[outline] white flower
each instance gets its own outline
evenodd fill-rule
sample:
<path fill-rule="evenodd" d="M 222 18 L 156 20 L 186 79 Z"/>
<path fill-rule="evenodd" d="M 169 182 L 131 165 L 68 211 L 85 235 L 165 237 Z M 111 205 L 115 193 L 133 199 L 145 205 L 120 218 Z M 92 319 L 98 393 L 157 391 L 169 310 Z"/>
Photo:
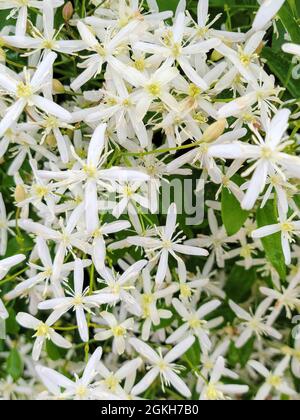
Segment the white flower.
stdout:
<path fill-rule="evenodd" d="M 223 384 L 220 380 L 221 378 L 227 371 L 225 367 L 225 362 L 224 358 L 220 356 L 217 360 L 214 368 L 211 374 L 209 382 L 204 386 L 199 399 L 202 400 L 211 400 L 209 401 L 218 400 L 225 400 L 229 398 L 225 394 L 234 395 L 238 395 L 248 393 L 249 387 L 245 385 L 235 385 Z"/>
<path fill-rule="evenodd" d="M 97 370 L 97 366 L 100 360 L 102 353 L 102 348 L 98 347 L 90 358 L 81 377 L 75 376 L 75 381 L 73 381 L 52 369 L 40 365 L 36 366 L 36 370 L 39 376 L 51 395 L 53 395 L 58 399 L 67 399 L 82 400 L 105 399 L 110 397 L 108 393 L 97 390 L 95 386 L 95 378 L 98 374 Z"/>
<path fill-rule="evenodd" d="M 236 236 L 229 237 L 224 226 L 219 227 L 217 219 L 214 211 L 210 208 L 208 211 L 208 218 L 209 226 L 211 231 L 211 235 L 199 235 L 198 238 L 192 239 L 185 242 L 189 245 L 198 246 L 211 248 L 213 252 L 212 253 L 216 260 L 219 267 L 223 268 L 225 264 L 226 250 L 228 246 L 227 244 L 234 243 L 236 242 Z"/>
<path fill-rule="evenodd" d="M 20 77 L 16 75 L 13 77 L 12 72 L 6 72 L 5 68 L 0 74 L 0 85 L 8 94 L 16 98 L 16 102 L 8 109 L 6 114 L 0 124 L 0 136 L 2 136 L 18 119 L 26 106 L 34 106 L 48 114 L 56 116 L 61 119 L 67 121 L 71 119 L 71 114 L 66 110 L 52 101 L 37 94 L 42 88 L 57 57 L 57 54 L 50 52 L 38 66 L 36 71 L 31 78 L 28 70 L 24 69 L 24 81 Z"/>
<path fill-rule="evenodd" d="M 210 329 L 220 325 L 223 321 L 222 317 L 217 318 L 207 321 L 204 318 L 209 314 L 217 309 L 221 304 L 221 302 L 217 300 L 212 300 L 207 303 L 200 306 L 196 311 L 186 306 L 177 299 L 173 299 L 172 302 L 173 306 L 182 319 L 183 323 L 180 327 L 171 334 L 166 341 L 168 344 L 180 341 L 183 337 L 193 335 L 197 337 L 201 346 L 202 353 L 210 350 L 212 344 L 209 338 Z"/>
<path fill-rule="evenodd" d="M 257 145 L 249 145 L 238 142 L 232 144 L 218 145 L 211 147 L 209 152 L 210 156 L 228 159 L 250 159 L 254 162 L 250 168 L 244 172 L 244 177 L 254 173 L 242 203 L 242 207 L 249 210 L 252 209 L 260 193 L 264 190 L 267 180 L 268 174 L 272 175 L 273 171 L 278 174 L 284 179 L 286 179 L 281 169 L 282 167 L 292 176 L 297 176 L 298 157 L 288 155 L 282 151 L 291 143 L 285 140 L 284 135 L 288 126 L 288 121 L 290 114 L 290 110 L 284 109 L 277 112 L 272 121 L 267 124 L 266 138 L 264 140 L 256 129 L 254 140 Z"/>
<path fill-rule="evenodd" d="M 177 109 L 177 102 L 169 92 L 169 85 L 178 75 L 178 70 L 172 66 L 172 64 L 167 61 L 150 76 L 148 76 L 132 67 L 126 65 L 116 58 L 111 58 L 110 63 L 116 72 L 133 86 L 142 88 L 136 92 L 137 110 L 137 118 L 142 120 L 148 111 L 152 103 L 155 99 L 159 99 L 171 109 Z"/>
<path fill-rule="evenodd" d="M 290 356 L 286 356 L 285 358 L 281 360 L 281 361 L 273 372 L 270 372 L 265 366 L 260 363 L 256 361 L 252 360 L 248 363 L 253 369 L 265 378 L 265 382 L 260 388 L 256 395 L 255 400 L 265 400 L 273 390 L 278 394 L 284 394 L 290 396 L 295 396 L 296 392 L 288 385 L 284 378 L 285 371 L 286 371 L 290 362 Z"/>
<path fill-rule="evenodd" d="M 142 270 L 146 266 L 147 262 L 146 260 L 142 260 L 137 262 L 132 265 L 121 275 L 118 274 L 111 270 L 106 267 L 99 272 L 102 280 L 98 281 L 106 286 L 97 292 L 100 300 L 102 295 L 111 297 L 112 301 L 118 302 L 119 301 L 124 302 L 128 306 L 134 305 L 133 306 L 137 305 L 136 301 L 131 293 L 133 289 L 135 289 L 134 283 Z"/>
<path fill-rule="evenodd" d="M 8 318 L 9 316 L 9 314 L 6 308 L 1 299 L 0 300 L 0 320 L 4 320 Z"/>
<path fill-rule="evenodd" d="M 177 218 L 177 211 L 176 204 L 172 203 L 169 208 L 165 227 L 156 227 L 156 233 L 159 238 L 145 237 L 129 237 L 128 240 L 130 244 L 143 247 L 146 251 L 155 255 L 154 259 L 159 260 L 156 277 L 156 282 L 158 285 L 162 284 L 166 276 L 168 268 L 168 264 L 169 254 L 177 260 L 179 264 L 184 261 L 177 255 L 177 253 L 189 255 L 203 256 L 207 256 L 208 252 L 201 248 L 180 244 L 184 240 L 179 238 L 180 233 L 174 236 L 177 226 L 176 222 Z"/>
<path fill-rule="evenodd" d="M 276 301 L 276 302 L 271 314 L 268 319 L 268 325 L 273 325 L 276 320 L 279 316 L 283 308 L 285 308 L 287 318 L 290 319 L 292 318 L 292 311 L 297 310 L 299 311 L 300 305 L 300 278 L 296 275 L 291 281 L 287 287 L 281 286 L 279 290 L 269 289 L 271 288 L 262 287 L 260 290 L 264 295 L 271 298 Z"/>
<path fill-rule="evenodd" d="M 21 312 L 17 314 L 16 320 L 22 327 L 32 329 L 36 331 L 34 335 L 36 338 L 33 348 L 32 355 L 34 361 L 39 360 L 41 351 L 44 344 L 46 340 L 50 340 L 56 345 L 63 348 L 68 349 L 72 347 L 72 344 L 56 332 L 52 326 L 55 320 L 50 322 L 48 318 L 45 322 L 42 322 L 36 318 L 31 315 L 26 313 Z"/>
<path fill-rule="evenodd" d="M 243 347 L 250 339 L 255 334 L 259 339 L 262 336 L 269 336 L 275 338 L 279 340 L 282 338 L 282 335 L 272 327 L 266 324 L 267 318 L 265 315 L 267 311 L 272 303 L 273 299 L 272 298 L 268 298 L 261 302 L 254 315 L 250 309 L 250 314 L 243 309 L 232 301 L 229 302 L 230 307 L 240 319 L 244 321 L 242 324 L 242 330 L 241 334 L 235 344 L 237 348 Z"/>
<path fill-rule="evenodd" d="M 22 254 L 18 254 L 11 257 L 10 257 L 0 260 L 0 280 L 2 280 L 7 274 L 12 267 L 19 264 L 26 259 L 26 256 Z"/>
<path fill-rule="evenodd" d="M 262 3 L 256 15 L 253 23 L 252 28 L 254 31 L 258 31 L 264 28 L 275 16 L 278 12 L 282 6 L 284 4 L 285 0 L 262 0 Z"/>
<path fill-rule="evenodd" d="M 113 337 L 113 352 L 121 356 L 124 353 L 126 344 L 128 330 L 132 330 L 134 326 L 134 318 L 129 318 L 121 322 L 118 322 L 118 319 L 112 314 L 106 311 L 102 311 L 100 315 L 108 325 L 108 329 L 101 328 L 97 329 L 94 337 L 96 341 L 97 340 L 103 341 L 107 340 L 111 337 Z"/>
<path fill-rule="evenodd" d="M 300 45 L 297 44 L 287 43 L 283 45 L 282 48 L 284 52 L 297 56 L 300 56 Z"/>
<path fill-rule="evenodd" d="M 73 90 L 77 91 L 82 86 L 92 78 L 101 73 L 102 67 L 105 62 L 110 62 L 111 57 L 115 54 L 120 44 L 124 44 L 126 40 L 138 26 L 139 22 L 135 21 L 131 22 L 123 28 L 110 40 L 110 36 L 109 29 L 104 38 L 105 40 L 103 44 L 97 40 L 97 38 L 93 35 L 91 31 L 83 22 L 79 21 L 77 25 L 78 30 L 89 51 L 94 53 L 78 66 L 85 69 L 72 83 L 70 86 Z"/>
<path fill-rule="evenodd" d="M 100 375 L 103 379 L 99 383 L 99 388 L 104 390 L 105 392 L 110 393 L 121 399 L 125 392 L 120 384 L 124 379 L 128 379 L 130 377 L 135 377 L 136 371 L 140 367 L 142 363 L 142 359 L 138 357 L 132 360 L 126 362 L 119 368 L 115 371 L 111 371 L 105 367 L 101 361 L 97 368 Z"/>
<path fill-rule="evenodd" d="M 176 359 L 179 359 L 193 344 L 196 338 L 192 337 L 188 337 L 174 347 L 164 356 L 156 352 L 147 344 L 136 338 L 130 339 L 130 343 L 138 353 L 146 359 L 152 366 L 148 372 L 143 378 L 132 390 L 133 394 L 138 395 L 144 392 L 154 381 L 160 375 L 164 391 L 164 385 L 168 386 L 172 385 L 180 394 L 187 398 L 191 397 L 191 392 L 178 374 L 181 369 L 181 367 L 173 363 Z"/>
<path fill-rule="evenodd" d="M 89 286 L 83 291 L 84 273 L 82 261 L 78 259 L 75 260 L 74 279 L 74 292 L 71 288 L 66 292 L 71 296 L 68 297 L 52 299 L 39 303 L 39 309 L 44 310 L 54 309 L 52 313 L 49 317 L 47 322 L 51 325 L 57 321 L 64 314 L 72 309 L 75 311 L 79 333 L 81 338 L 84 342 L 88 341 L 89 335 L 88 330 L 88 326 L 85 315 L 85 311 L 91 312 L 91 308 L 100 307 L 100 305 L 113 302 L 117 299 L 113 295 L 105 294 L 89 294 Z"/>
<path fill-rule="evenodd" d="M 286 264 L 289 265 L 291 262 L 291 252 L 290 245 L 293 241 L 293 236 L 295 235 L 299 236 L 300 232 L 300 221 L 295 221 L 293 220 L 296 215 L 294 215 L 288 218 L 283 214 L 278 215 L 280 219 L 279 223 L 262 227 L 252 232 L 252 237 L 256 239 L 261 238 L 272 235 L 276 233 L 281 232 L 281 242 Z"/>

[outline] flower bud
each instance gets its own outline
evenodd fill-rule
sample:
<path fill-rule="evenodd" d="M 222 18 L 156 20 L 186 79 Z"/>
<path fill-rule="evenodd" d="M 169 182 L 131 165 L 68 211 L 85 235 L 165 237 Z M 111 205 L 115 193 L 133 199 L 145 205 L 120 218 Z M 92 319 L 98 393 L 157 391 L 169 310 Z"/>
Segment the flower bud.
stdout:
<path fill-rule="evenodd" d="M 16 202 L 19 203 L 25 200 L 27 195 L 26 192 L 26 191 L 23 185 L 20 184 L 16 186 L 14 196 Z"/>
<path fill-rule="evenodd" d="M 74 13 L 74 9 L 73 5 L 71 1 L 69 1 L 64 5 L 62 13 L 63 19 L 67 22 L 71 19 Z"/>
<path fill-rule="evenodd" d="M 207 142 L 208 143 L 213 141 L 220 137 L 224 132 L 227 126 L 227 121 L 225 118 L 219 120 L 212 124 L 205 130 L 201 139 L 201 141 Z"/>
<path fill-rule="evenodd" d="M 216 62 L 220 60 L 224 57 L 221 53 L 215 50 L 214 50 L 211 55 L 211 61 Z"/>
<path fill-rule="evenodd" d="M 65 92 L 65 89 L 61 82 L 57 79 L 53 79 L 52 84 L 52 86 L 54 94 L 61 94 Z"/>
<path fill-rule="evenodd" d="M 57 144 L 57 142 L 55 136 L 51 134 L 47 135 L 45 140 L 46 144 L 52 148 L 55 148 Z"/>

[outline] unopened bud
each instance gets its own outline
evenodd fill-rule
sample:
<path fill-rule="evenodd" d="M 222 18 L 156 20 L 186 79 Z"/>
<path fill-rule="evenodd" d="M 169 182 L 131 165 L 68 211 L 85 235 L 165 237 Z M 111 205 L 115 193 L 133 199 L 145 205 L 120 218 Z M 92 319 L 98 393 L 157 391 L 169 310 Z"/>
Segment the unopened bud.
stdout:
<path fill-rule="evenodd" d="M 64 5 L 62 13 L 63 19 L 67 22 L 71 19 L 74 13 L 74 9 L 73 5 L 71 1 L 69 1 Z"/>
<path fill-rule="evenodd" d="M 223 54 L 222 54 L 216 50 L 214 50 L 211 55 L 211 61 L 216 62 L 220 60 L 224 57 Z"/>
<path fill-rule="evenodd" d="M 201 139 L 201 141 L 207 142 L 208 143 L 213 141 L 219 138 L 224 132 L 227 126 L 227 121 L 225 118 L 219 120 L 212 124 L 205 130 Z"/>
<path fill-rule="evenodd" d="M 262 41 L 257 48 L 255 52 L 258 56 L 262 51 L 264 47 L 264 43 Z"/>
<path fill-rule="evenodd" d="M 6 57 L 6 55 L 5 51 L 1 48 L 0 49 L 0 61 L 3 61 L 1 62 L 5 61 Z"/>
<path fill-rule="evenodd" d="M 52 148 L 55 148 L 57 144 L 57 142 L 55 136 L 51 134 L 47 135 L 45 140 L 46 144 Z"/>
<path fill-rule="evenodd" d="M 19 203 L 25 200 L 27 195 L 26 192 L 26 191 L 23 185 L 20 184 L 16 186 L 14 196 L 16 202 Z"/>
<path fill-rule="evenodd" d="M 52 86 L 54 94 L 61 94 L 65 92 L 65 89 L 62 83 L 57 79 L 53 79 L 52 84 Z"/>

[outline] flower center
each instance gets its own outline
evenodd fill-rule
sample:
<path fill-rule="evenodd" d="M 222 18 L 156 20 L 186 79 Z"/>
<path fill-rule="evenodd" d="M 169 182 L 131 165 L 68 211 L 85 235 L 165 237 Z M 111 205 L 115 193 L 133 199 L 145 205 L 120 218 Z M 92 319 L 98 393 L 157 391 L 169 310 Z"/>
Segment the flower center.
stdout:
<path fill-rule="evenodd" d="M 78 307 L 83 305 L 83 299 L 82 295 L 78 294 L 79 295 L 75 295 L 73 301 L 73 305 Z"/>
<path fill-rule="evenodd" d="M 124 337 L 126 334 L 126 329 L 120 325 L 113 327 L 112 330 L 114 336 L 117 337 Z"/>
<path fill-rule="evenodd" d="M 111 375 L 105 380 L 105 386 L 106 384 L 107 388 L 114 392 L 119 384 L 119 381 L 115 376 Z"/>
<path fill-rule="evenodd" d="M 196 318 L 194 318 L 189 321 L 189 326 L 193 329 L 203 328 L 207 323 L 208 322 L 204 320 L 200 320 Z"/>
<path fill-rule="evenodd" d="M 187 298 L 191 297 L 192 293 L 192 292 L 191 288 L 187 285 L 186 284 L 182 284 L 180 287 L 180 292 L 183 297 Z"/>
<path fill-rule="evenodd" d="M 210 400 L 224 400 L 224 395 L 222 392 L 218 391 L 216 387 L 212 384 L 211 384 L 209 385 L 208 386 L 206 392 L 207 399 Z"/>
<path fill-rule="evenodd" d="M 261 157 L 264 159 L 268 159 L 272 158 L 274 152 L 273 151 L 271 148 L 265 146 L 261 148 Z"/>
<path fill-rule="evenodd" d="M 54 49 L 55 45 L 55 42 L 52 40 L 46 40 L 42 43 L 42 47 L 45 49 L 51 50 Z"/>
<path fill-rule="evenodd" d="M 86 397 L 88 392 L 87 387 L 83 386 L 85 385 L 81 385 L 76 388 L 76 396 L 80 398 L 84 398 Z"/>
<path fill-rule="evenodd" d="M 172 48 L 172 53 L 173 57 L 177 58 L 178 57 L 181 55 L 182 49 L 181 44 L 177 43 L 175 43 Z"/>
<path fill-rule="evenodd" d="M 16 91 L 16 96 L 21 99 L 29 99 L 33 94 L 33 92 L 31 86 L 28 84 L 24 84 L 23 82 L 19 82 L 21 83 L 18 83 Z"/>
<path fill-rule="evenodd" d="M 38 337 L 45 337 L 49 336 L 50 328 L 49 326 L 43 323 L 40 323 L 36 330 L 36 332 L 35 336 Z"/>
<path fill-rule="evenodd" d="M 35 195 L 39 197 L 40 198 L 42 198 L 47 195 L 49 191 L 48 188 L 42 185 L 35 185 L 34 187 Z"/>
<path fill-rule="evenodd" d="M 86 174 L 89 178 L 95 178 L 97 173 L 97 168 L 95 166 L 91 165 L 84 165 L 83 169 Z"/>
<path fill-rule="evenodd" d="M 285 222 L 281 224 L 281 228 L 282 232 L 288 233 L 292 233 L 294 230 L 293 224 L 289 222 Z"/>
<path fill-rule="evenodd" d="M 277 388 L 282 384 L 282 380 L 281 377 L 280 377 L 276 375 L 272 375 L 268 378 L 267 383 L 273 387 Z"/>
<path fill-rule="evenodd" d="M 160 95 L 161 91 L 161 87 L 159 83 L 157 81 L 156 83 L 152 83 L 147 86 L 146 88 L 149 93 L 153 96 L 158 97 Z"/>

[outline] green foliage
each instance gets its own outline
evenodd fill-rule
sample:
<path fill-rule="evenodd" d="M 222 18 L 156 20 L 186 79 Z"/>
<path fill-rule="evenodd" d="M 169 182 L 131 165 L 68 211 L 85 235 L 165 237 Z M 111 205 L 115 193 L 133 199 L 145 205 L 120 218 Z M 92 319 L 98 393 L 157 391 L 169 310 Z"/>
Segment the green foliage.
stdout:
<path fill-rule="evenodd" d="M 13 348 L 10 352 L 10 353 L 7 360 L 6 367 L 6 374 L 10 376 L 16 381 L 21 377 L 23 373 L 24 367 L 21 356 L 20 355 L 17 349 Z"/>
<path fill-rule="evenodd" d="M 229 299 L 232 299 L 234 302 L 239 303 L 245 302 L 251 294 L 251 290 L 257 278 L 255 268 L 252 268 L 246 271 L 243 267 L 235 265 L 229 275 L 225 288 L 225 291 Z"/>
<path fill-rule="evenodd" d="M 236 347 L 233 341 L 231 343 L 228 354 L 228 361 L 234 368 L 238 363 L 243 369 L 247 364 L 247 363 L 251 357 L 255 340 L 254 336 L 241 348 L 240 349 L 236 348 Z"/>
<path fill-rule="evenodd" d="M 231 192 L 231 191 L 226 188 L 223 188 L 222 193 L 222 220 L 225 227 L 228 235 L 231 236 L 239 232 L 239 231 L 243 226 L 249 215 L 249 212 L 242 209 L 239 202 Z M 231 179 L 240 186 L 243 180 L 240 176 L 236 176 Z"/>
<path fill-rule="evenodd" d="M 286 278 L 286 268 L 284 255 L 282 250 L 281 239 L 281 233 L 277 233 L 272 235 L 262 238 L 262 242 L 267 258 L 277 271 L 281 278 L 284 279 Z M 278 223 L 278 217 L 274 201 L 269 200 L 264 208 L 257 210 L 257 219 L 258 227 L 261 227 Z"/>
<path fill-rule="evenodd" d="M 19 330 L 20 332 L 20 327 L 16 320 L 16 313 L 14 309 L 10 308 L 9 310 L 8 308 L 9 317 L 6 321 L 6 330 L 7 334 L 18 334 Z"/>

